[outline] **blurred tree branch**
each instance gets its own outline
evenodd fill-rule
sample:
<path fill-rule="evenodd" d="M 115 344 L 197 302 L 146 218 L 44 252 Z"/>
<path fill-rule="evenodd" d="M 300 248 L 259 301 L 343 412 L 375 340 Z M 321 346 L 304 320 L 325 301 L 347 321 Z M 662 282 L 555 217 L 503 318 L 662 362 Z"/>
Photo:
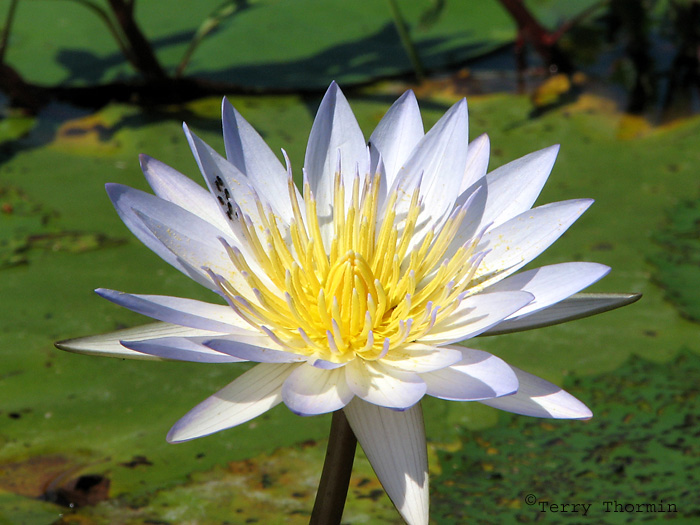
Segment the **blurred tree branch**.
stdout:
<path fill-rule="evenodd" d="M 42 91 L 34 86 L 27 84 L 17 72 L 10 66 L 4 63 L 4 59 L 14 18 L 19 0 L 11 0 L 0 40 L 0 88 L 8 97 L 11 103 L 23 107 L 35 107 L 43 105 L 48 99 Z"/>
<path fill-rule="evenodd" d="M 0 39 L 0 63 L 4 63 L 4 57 L 9 37 L 10 31 L 16 10 L 16 7 L 18 3 L 18 0 L 11 0 L 5 25 L 4 25 Z"/>
<path fill-rule="evenodd" d="M 133 16 L 134 12 L 134 4 L 135 0 L 108 0 L 114 15 L 129 45 L 129 52 L 126 57 L 132 64 L 144 77 L 147 81 L 162 81 L 167 78 L 167 74 L 160 64 L 155 55 L 150 44 L 141 31 Z"/>
<path fill-rule="evenodd" d="M 551 72 L 572 73 L 575 69 L 568 55 L 562 51 L 557 42 L 569 29 L 608 2 L 608 0 L 603 0 L 593 5 L 565 23 L 557 31 L 549 31 L 541 25 L 522 0 L 499 0 L 501 4 L 508 12 L 515 21 L 517 26 L 517 34 L 515 47 L 518 70 L 522 72 L 526 68 L 525 47 L 526 42 L 531 43 Z"/>
<path fill-rule="evenodd" d="M 607 21 L 608 47 L 624 45 L 623 58 L 615 61 L 616 72 L 629 91 L 628 111 L 644 112 L 659 93 L 659 78 L 667 79 L 666 88 L 660 95 L 664 108 L 677 102 L 678 94 L 691 88 L 690 97 L 700 92 L 700 0 L 667 0 L 663 3 L 652 0 L 600 0 L 581 10 L 553 30 L 543 26 L 525 0 L 497 0 L 514 21 L 517 29 L 515 48 L 518 77 L 522 88 L 526 66 L 526 52 L 529 46 L 540 56 L 548 72 L 571 74 L 583 60 L 575 39 L 591 47 L 591 26 L 599 42 L 604 41 L 602 25 Z M 34 112 L 53 99 L 62 100 L 81 106 L 97 107 L 112 101 L 129 102 L 144 105 L 179 103 L 208 95 L 237 93 L 250 95 L 265 94 L 281 94 L 320 95 L 324 90 L 317 87 L 272 88 L 251 86 L 184 76 L 184 72 L 198 46 L 225 22 L 253 6 L 257 0 L 224 0 L 206 17 L 195 31 L 181 60 L 172 72 L 164 68 L 135 17 L 136 0 L 70 0 L 88 9 L 99 18 L 112 36 L 123 56 L 138 74 L 137 78 L 89 86 L 47 86 L 25 81 L 20 70 L 5 62 L 16 12 L 23 7 L 18 0 L 9 0 L 4 24 L 0 33 L 0 90 L 9 98 L 10 104 Z M 397 0 L 388 0 L 397 32 L 419 82 L 425 77 L 425 70 Z M 658 72 L 651 51 L 658 37 L 659 19 L 667 24 L 667 40 L 676 47 L 670 69 Z M 448 0 L 431 0 L 429 8 L 422 13 L 417 27 L 425 29 L 445 14 Z M 344 86 L 346 90 L 377 82 L 380 78 L 375 77 Z M 605 6 L 601 17 L 590 16 Z M 385 78 L 408 77 L 403 73 Z"/>

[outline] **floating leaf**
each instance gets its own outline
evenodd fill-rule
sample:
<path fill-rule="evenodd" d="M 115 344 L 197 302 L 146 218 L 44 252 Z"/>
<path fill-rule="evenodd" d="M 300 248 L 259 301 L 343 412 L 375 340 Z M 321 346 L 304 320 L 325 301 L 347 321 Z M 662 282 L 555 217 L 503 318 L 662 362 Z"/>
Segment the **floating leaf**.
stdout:
<path fill-rule="evenodd" d="M 672 363 L 660 364 L 640 359 L 630 360 L 614 372 L 567 382 L 567 389 L 592 407 L 595 416 L 587 422 L 567 422 L 512 416 L 492 430 L 459 433 L 460 449 L 438 453 L 443 470 L 441 477 L 433 478 L 433 516 L 440 524 L 457 524 L 469 521 L 488 524 L 545 520 L 549 523 L 568 523 L 572 520 L 619 524 L 625 520 L 693 519 L 700 515 L 700 503 L 693 496 L 700 470 L 700 442 L 697 438 L 700 408 L 700 392 L 697 387 L 697 378 L 700 374 L 700 356 L 683 351 Z"/>
<path fill-rule="evenodd" d="M 700 322 L 700 198 L 692 201 L 683 201 L 669 213 L 668 224 L 654 235 L 654 240 L 663 249 L 650 258 L 658 269 L 654 279 L 665 289 L 667 298 L 678 308 L 682 315 L 696 322 Z"/>

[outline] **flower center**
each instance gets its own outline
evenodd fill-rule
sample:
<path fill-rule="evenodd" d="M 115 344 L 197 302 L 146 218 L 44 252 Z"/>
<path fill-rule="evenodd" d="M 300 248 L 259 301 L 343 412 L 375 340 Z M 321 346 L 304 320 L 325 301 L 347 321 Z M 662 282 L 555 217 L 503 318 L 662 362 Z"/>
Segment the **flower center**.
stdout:
<path fill-rule="evenodd" d="M 368 308 L 372 305 L 372 310 L 376 311 L 378 295 L 372 270 L 362 256 L 353 251 L 349 251 L 332 265 L 328 274 L 323 290 L 325 298 L 332 298 L 331 304 L 326 304 L 326 314 L 337 323 L 346 345 L 354 348 L 358 340 L 367 337 L 367 324 L 371 323 L 373 317 Z"/>
<path fill-rule="evenodd" d="M 259 224 L 237 210 L 232 224 L 237 235 L 243 238 L 242 249 L 225 245 L 234 267 L 230 277 L 210 273 L 222 294 L 241 317 L 285 350 L 337 363 L 345 363 L 357 357 L 367 360 L 380 359 L 391 351 L 420 338 L 452 313 L 468 289 L 483 255 L 473 253 L 480 236 L 455 249 L 451 242 L 466 213 L 466 207 L 457 208 L 436 228 L 417 233 L 418 220 L 422 210 L 418 188 L 399 206 L 399 190 L 387 196 L 383 210 L 379 210 L 380 175 L 365 178 L 362 184 L 356 175 L 348 200 L 340 176 L 336 173 L 332 211 L 332 225 L 322 233 L 317 212 L 317 203 L 307 181 L 304 186 L 303 212 L 290 175 L 288 184 L 294 219 L 286 225 L 258 199 Z M 397 218 L 397 209 L 404 210 Z M 384 214 L 378 222 L 378 213 Z"/>

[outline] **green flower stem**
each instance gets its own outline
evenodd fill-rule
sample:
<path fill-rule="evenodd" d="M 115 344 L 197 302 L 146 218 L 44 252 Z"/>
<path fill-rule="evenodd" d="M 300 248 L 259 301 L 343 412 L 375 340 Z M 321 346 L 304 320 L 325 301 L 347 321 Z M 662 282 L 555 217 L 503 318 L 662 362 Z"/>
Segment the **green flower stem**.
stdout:
<path fill-rule="evenodd" d="M 411 63 L 417 80 L 422 81 L 425 76 L 424 69 L 417 50 L 412 40 L 406 23 L 401 13 L 396 0 L 388 0 L 395 26 L 403 46 Z"/>
<path fill-rule="evenodd" d="M 340 524 L 347 495 L 354 458 L 357 440 L 342 410 L 333 413 L 327 450 L 320 482 L 309 525 L 329 525 Z"/>
<path fill-rule="evenodd" d="M 6 19 L 5 25 L 2 29 L 2 32 L 0 38 L 0 64 L 4 62 L 4 56 L 7 46 L 12 24 L 16 10 L 17 5 L 19 0 L 12 0 L 9 6 L 8 13 Z"/>

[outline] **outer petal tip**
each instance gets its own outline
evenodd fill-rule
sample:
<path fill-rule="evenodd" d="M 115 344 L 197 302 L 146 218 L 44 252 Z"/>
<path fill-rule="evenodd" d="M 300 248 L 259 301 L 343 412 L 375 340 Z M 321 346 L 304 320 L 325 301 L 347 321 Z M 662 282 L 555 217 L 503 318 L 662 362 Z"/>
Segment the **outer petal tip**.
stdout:
<path fill-rule="evenodd" d="M 182 439 L 178 436 L 179 432 L 179 430 L 177 427 L 177 423 L 176 425 L 172 427 L 166 436 L 166 442 L 173 444 L 180 443 L 187 441 L 187 439 Z"/>
<path fill-rule="evenodd" d="M 66 351 L 71 351 L 71 349 L 70 340 L 60 340 L 62 341 L 58 341 L 54 342 L 54 346 L 58 349 Z"/>
<path fill-rule="evenodd" d="M 593 414 L 587 406 L 575 397 L 556 385 L 515 367 L 511 367 L 516 374 L 521 386 L 516 393 L 511 395 L 488 400 L 480 401 L 483 403 L 496 408 L 518 414 L 544 418 L 561 419 L 590 419 Z"/>
<path fill-rule="evenodd" d="M 190 423 L 185 416 L 176 423 L 169 431 L 166 436 L 166 442 L 173 444 L 182 443 L 206 436 L 216 432 L 215 430 L 207 433 L 193 433 L 190 428 Z"/>
<path fill-rule="evenodd" d="M 105 184 L 105 189 L 112 200 L 117 196 L 116 194 L 126 187 L 118 183 L 113 183 L 109 182 Z"/>
<path fill-rule="evenodd" d="M 212 434 L 216 432 L 242 424 L 258 416 L 282 402 L 281 388 L 284 381 L 295 368 L 285 364 L 259 364 L 240 376 L 231 383 L 193 408 L 174 425 L 165 439 L 172 443 L 186 441 Z"/>

